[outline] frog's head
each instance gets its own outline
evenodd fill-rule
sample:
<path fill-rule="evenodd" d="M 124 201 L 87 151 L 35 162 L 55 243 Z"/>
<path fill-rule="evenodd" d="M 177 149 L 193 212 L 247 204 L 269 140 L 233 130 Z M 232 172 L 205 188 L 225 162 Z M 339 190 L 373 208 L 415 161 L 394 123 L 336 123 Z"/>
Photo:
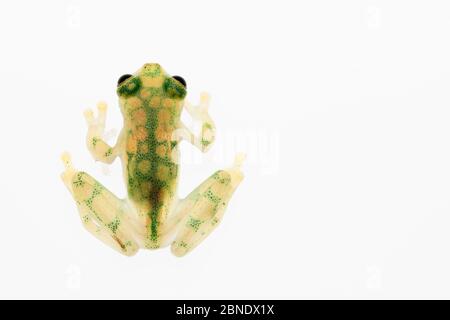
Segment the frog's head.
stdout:
<path fill-rule="evenodd" d="M 177 101 L 182 101 L 186 95 L 186 82 L 181 76 L 171 76 L 165 72 L 163 68 L 159 64 L 153 63 L 147 63 L 134 74 L 127 74 L 120 77 L 118 81 L 117 93 L 121 101 L 122 100 L 127 100 L 132 97 L 138 98 L 142 100 L 149 101 L 153 98 L 158 98 L 158 100 L 167 99 Z"/>

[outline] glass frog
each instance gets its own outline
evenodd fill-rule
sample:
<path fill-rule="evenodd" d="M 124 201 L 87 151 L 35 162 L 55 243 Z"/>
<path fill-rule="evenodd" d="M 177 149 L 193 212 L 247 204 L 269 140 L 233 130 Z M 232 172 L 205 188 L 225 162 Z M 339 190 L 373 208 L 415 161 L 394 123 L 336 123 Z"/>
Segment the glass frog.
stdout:
<path fill-rule="evenodd" d="M 244 154 L 238 154 L 232 166 L 214 173 L 183 199 L 177 197 L 177 185 L 179 173 L 179 143 L 183 140 L 188 141 L 203 152 L 209 150 L 215 138 L 215 126 L 208 113 L 209 95 L 201 94 L 199 106 L 194 106 L 185 101 L 186 92 L 186 81 L 181 77 L 168 75 L 158 63 L 147 63 L 132 75 L 128 74 L 119 78 L 117 90 L 121 112 L 123 116 L 123 127 L 114 146 L 108 145 L 103 138 L 107 106 L 102 102 L 97 105 L 97 116 L 90 110 L 84 111 L 88 127 L 86 141 L 88 149 L 95 160 L 110 164 L 119 156 L 122 163 L 124 181 L 126 185 L 127 195 L 126 199 L 120 199 L 87 173 L 73 168 L 68 152 L 61 156 L 66 169 L 62 174 L 62 180 L 74 198 L 83 224 L 88 231 L 103 242 L 126 256 L 133 256 L 140 248 L 155 249 L 171 245 L 171 251 L 176 256 L 183 256 L 194 248 L 214 230 L 222 219 L 226 207 L 233 193 L 244 177 L 240 168 L 244 158 Z M 180 115 L 184 108 L 193 119 L 201 122 L 201 132 L 197 135 L 181 122 Z"/>

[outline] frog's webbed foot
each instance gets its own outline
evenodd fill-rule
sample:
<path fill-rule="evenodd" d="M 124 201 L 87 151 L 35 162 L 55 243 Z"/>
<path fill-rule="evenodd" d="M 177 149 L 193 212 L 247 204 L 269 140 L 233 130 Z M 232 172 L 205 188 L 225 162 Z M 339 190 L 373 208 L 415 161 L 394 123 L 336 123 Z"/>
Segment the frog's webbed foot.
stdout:
<path fill-rule="evenodd" d="M 206 121 L 210 118 L 208 112 L 209 107 L 211 98 L 209 94 L 205 92 L 202 92 L 200 96 L 200 103 L 196 106 L 193 105 L 186 100 L 185 99 L 184 106 L 186 110 L 194 119 L 202 121 Z"/>
<path fill-rule="evenodd" d="M 85 118 L 88 126 L 88 132 L 86 137 L 86 141 L 87 147 L 91 154 L 95 160 L 100 161 L 107 163 L 112 163 L 118 154 L 118 145 L 112 147 L 104 141 L 104 134 L 107 106 L 105 102 L 99 102 L 97 105 L 98 114 L 95 118 L 93 111 L 91 109 L 87 109 L 84 113 Z"/>
<path fill-rule="evenodd" d="M 135 254 L 139 248 L 138 245 L 131 235 L 134 234 L 130 221 L 128 219 L 128 208 L 124 202 L 113 194 L 97 181 L 85 172 L 80 172 L 73 168 L 69 153 L 63 153 L 62 160 L 66 169 L 61 176 L 63 181 L 73 196 L 77 204 L 80 216 L 84 226 L 88 231 L 103 242 L 124 255 L 130 256 Z"/>
<path fill-rule="evenodd" d="M 230 168 L 223 170 L 219 170 L 206 180 L 190 194 L 180 202 L 173 216 L 168 222 L 167 229 L 174 229 L 176 233 L 175 241 L 171 245 L 172 253 L 177 256 L 183 256 L 194 248 L 201 242 L 217 227 L 223 216 L 227 205 L 233 193 L 243 178 L 240 168 L 245 156 L 242 154 L 237 155 L 234 163 Z"/>
<path fill-rule="evenodd" d="M 215 137 L 215 125 L 208 112 L 210 100 L 210 96 L 206 93 L 202 93 L 200 97 L 200 102 L 198 106 L 194 106 L 185 100 L 184 107 L 194 120 L 201 121 L 202 125 L 200 134 L 196 135 L 189 130 L 184 124 L 179 129 L 175 130 L 174 135 L 176 140 L 181 138 L 188 141 L 194 145 L 203 152 L 208 151 L 214 141 Z"/>

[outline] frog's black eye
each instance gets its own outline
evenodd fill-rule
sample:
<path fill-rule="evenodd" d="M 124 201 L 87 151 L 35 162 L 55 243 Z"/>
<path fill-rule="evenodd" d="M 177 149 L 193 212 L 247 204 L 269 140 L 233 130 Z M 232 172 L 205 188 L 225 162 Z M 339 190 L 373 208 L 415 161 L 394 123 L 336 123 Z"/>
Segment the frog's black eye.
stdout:
<path fill-rule="evenodd" d="M 186 88 L 186 81 L 180 76 L 173 76 L 172 78 L 178 81 L 179 82 Z"/>
<path fill-rule="evenodd" d="M 124 81 L 133 76 L 129 74 L 124 74 L 126 75 L 122 75 L 119 79 L 117 84 L 118 86 Z"/>

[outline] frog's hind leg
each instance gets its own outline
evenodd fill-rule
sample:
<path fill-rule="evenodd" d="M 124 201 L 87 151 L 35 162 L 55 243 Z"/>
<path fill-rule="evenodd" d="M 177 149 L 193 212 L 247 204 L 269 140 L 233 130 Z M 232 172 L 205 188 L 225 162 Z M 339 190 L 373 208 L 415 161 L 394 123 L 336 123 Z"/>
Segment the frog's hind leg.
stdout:
<path fill-rule="evenodd" d="M 188 253 L 207 237 L 217 226 L 221 220 L 229 200 L 237 187 L 243 178 L 243 174 L 240 170 L 240 166 L 244 158 L 244 155 L 238 155 L 233 166 L 229 169 L 217 171 L 200 185 L 184 199 L 179 204 L 170 222 L 174 228 L 176 233 L 175 239 L 171 246 L 172 253 L 177 256 L 181 257 Z"/>
<path fill-rule="evenodd" d="M 87 173 L 78 171 L 72 167 L 69 154 L 66 153 L 61 156 L 65 166 L 65 170 L 61 176 L 63 181 L 73 196 L 77 204 L 80 216 L 83 224 L 88 231 L 104 243 L 121 253 L 128 256 L 134 255 L 139 248 L 137 244 L 131 236 L 132 231 L 127 220 L 127 208 L 122 200 L 118 198 Z"/>

